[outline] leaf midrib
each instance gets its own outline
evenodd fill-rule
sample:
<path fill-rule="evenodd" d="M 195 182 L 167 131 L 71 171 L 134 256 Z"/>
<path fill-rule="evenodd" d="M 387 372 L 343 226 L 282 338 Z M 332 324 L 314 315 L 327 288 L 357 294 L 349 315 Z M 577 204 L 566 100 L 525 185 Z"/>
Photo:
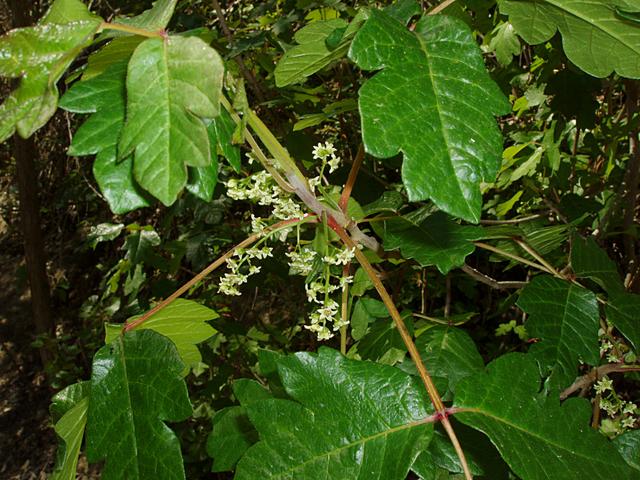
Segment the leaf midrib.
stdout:
<path fill-rule="evenodd" d="M 584 454 L 582 452 L 571 449 L 548 439 L 535 432 L 526 429 L 505 419 L 478 407 L 464 407 L 462 406 L 459 414 L 469 413 L 473 413 L 487 417 L 499 422 L 539 440 L 543 443 L 556 448 L 567 452 L 573 456 L 585 459 L 606 465 L 611 465 L 610 462 Z"/>
<path fill-rule="evenodd" d="M 443 123 L 440 101 L 440 93 L 435 80 L 432 68 L 430 55 L 426 43 L 422 37 L 412 31 L 413 36 L 417 39 L 421 52 L 423 53 L 429 74 L 429 79 L 433 89 L 436 109 L 438 114 L 439 129 L 447 147 L 447 154 L 449 161 L 446 163 L 447 167 L 451 167 L 451 174 L 456 179 L 455 183 L 459 191 L 460 197 L 463 199 L 468 211 L 470 211 L 470 207 L 459 180 L 458 176 L 453 167 L 453 161 L 451 157 L 450 152 L 452 149 L 450 140 Z"/>
<path fill-rule="evenodd" d="M 354 446 L 367 443 L 381 437 L 385 437 L 391 434 L 401 431 L 419 427 L 431 423 L 431 419 L 427 418 L 412 422 L 382 431 L 370 436 L 362 438 L 334 449 L 322 453 L 322 454 L 313 456 L 305 461 L 296 465 L 289 469 L 278 473 L 279 477 L 272 477 L 275 478 L 279 478 L 302 468 L 307 465 L 325 457 L 333 456 L 344 450 L 354 447 Z"/>
<path fill-rule="evenodd" d="M 133 404 L 130 393 L 130 384 L 128 379 L 127 362 L 126 364 L 125 347 L 123 337 L 119 335 L 118 341 L 120 346 L 119 351 L 120 360 L 123 366 L 123 370 L 124 382 L 126 386 L 125 390 L 126 394 L 128 412 L 130 410 L 131 415 L 125 415 L 125 418 L 130 419 L 130 423 L 133 437 L 131 457 L 136 459 L 139 458 L 137 444 L 137 435 L 134 418 Z M 139 478 L 139 466 L 137 462 L 129 462 L 133 464 L 137 475 Z"/>

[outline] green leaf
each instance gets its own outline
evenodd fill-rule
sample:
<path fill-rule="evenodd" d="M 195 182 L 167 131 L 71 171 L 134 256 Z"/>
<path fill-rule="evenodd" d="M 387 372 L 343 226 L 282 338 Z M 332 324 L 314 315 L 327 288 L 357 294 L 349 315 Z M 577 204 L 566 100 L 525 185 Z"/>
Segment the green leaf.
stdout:
<path fill-rule="evenodd" d="M 217 185 L 218 175 L 218 164 L 217 157 L 214 152 L 212 155 L 211 165 L 204 167 L 189 167 L 189 177 L 186 189 L 197 197 L 206 202 L 210 202 L 212 199 L 215 187 Z"/>
<path fill-rule="evenodd" d="M 534 278 L 521 292 L 517 305 L 531 316 L 525 324 L 528 334 L 532 337 L 537 337 L 541 340 L 532 345 L 529 351 L 551 375 L 553 384 L 562 388 L 569 386 L 575 380 L 580 360 L 592 365 L 597 365 L 599 361 L 599 346 L 598 341 L 599 313 L 596 297 L 594 293 L 572 283 L 543 274 Z"/>
<path fill-rule="evenodd" d="M 638 312 L 640 312 L 640 295 L 625 293 L 617 293 L 610 296 L 605 309 L 608 320 L 626 337 L 636 351 L 640 351 L 640 321 L 638 317 Z"/>
<path fill-rule="evenodd" d="M 518 476 L 524 480 L 575 479 L 629 479 L 634 478 L 629 468 L 613 446 L 604 436 L 590 428 L 590 406 L 587 400 L 580 398 L 571 398 L 560 405 L 557 395 L 546 397 L 539 395 L 540 379 L 536 362 L 528 355 L 511 353 L 500 357 L 488 365 L 485 372 L 462 380 L 457 386 L 454 406 L 465 410 L 454 415 L 456 419 L 487 434 L 504 459 Z"/>
<path fill-rule="evenodd" d="M 127 67 L 127 61 L 121 61 L 108 67 L 102 74 L 92 77 L 86 81 L 78 82 L 61 98 L 60 107 L 73 113 L 93 113 L 76 131 L 67 154 L 78 156 L 97 154 L 93 167 L 94 176 L 113 213 L 121 214 L 150 205 L 144 192 L 133 179 L 133 164 L 130 156 L 118 163 L 116 148 L 125 120 L 125 83 Z"/>
<path fill-rule="evenodd" d="M 506 23 L 501 23 L 493 30 L 491 39 L 489 43 L 489 49 L 495 53 L 496 59 L 500 64 L 502 66 L 508 66 L 512 61 L 514 55 L 519 55 L 522 48 L 519 40 L 511 23 L 505 22 Z"/>
<path fill-rule="evenodd" d="M 190 416 L 192 412 L 185 383 L 181 376 L 184 366 L 173 343 L 158 333 L 151 330 L 140 330 L 117 337 L 112 343 L 101 348 L 94 357 L 91 381 L 91 401 L 89 405 L 87 432 L 87 459 L 92 463 L 106 460 L 102 474 L 102 479 L 126 478 L 131 480 L 155 478 L 170 479 L 185 479 L 179 440 L 163 422 L 179 422 Z"/>
<path fill-rule="evenodd" d="M 12 30 L 0 39 L 0 77 L 21 78 L 19 87 L 13 91 L 0 107 L 0 143 L 17 131 L 24 138 L 29 137 L 52 117 L 57 107 L 58 93 L 56 83 L 80 51 L 90 43 L 102 20 L 89 12 L 85 5 L 79 0 L 56 0 L 45 16 L 36 26 Z"/>
<path fill-rule="evenodd" d="M 401 336 L 391 318 L 376 320 L 370 325 L 366 334 L 357 344 L 357 351 L 362 360 L 371 360 L 379 363 L 392 365 L 404 359 L 406 355 L 406 348 Z M 413 324 L 409 325 L 410 318 L 404 318 L 411 333 L 413 333 Z"/>
<path fill-rule="evenodd" d="M 315 21 L 304 27 L 295 34 L 294 38 L 299 45 L 293 47 L 286 51 L 278 63 L 274 72 L 277 86 L 282 87 L 302 81 L 328 65 L 333 61 L 345 55 L 348 48 L 348 44 L 330 51 L 326 44 L 327 39 L 335 30 L 344 28 L 349 24 L 341 19 Z"/>
<path fill-rule="evenodd" d="M 94 250 L 99 243 L 111 241 L 118 237 L 124 228 L 124 224 L 102 223 L 97 225 L 92 226 L 87 237 L 87 241 Z"/>
<path fill-rule="evenodd" d="M 294 39 L 300 44 L 288 49 L 278 63 L 274 72 L 277 87 L 282 87 L 303 81 L 308 77 L 324 68 L 333 62 L 345 56 L 353 38 L 368 14 L 367 10 L 361 9 L 350 24 L 339 18 L 315 21 L 304 27 L 295 34 Z M 329 37 L 335 32 L 345 31 L 336 47 L 331 49 L 327 45 Z"/>
<path fill-rule="evenodd" d="M 126 257 L 132 264 L 147 263 L 151 263 L 154 254 L 153 247 L 159 246 L 161 242 L 160 236 L 151 226 L 143 227 L 136 224 L 128 227 L 131 232 L 126 239 L 123 249 L 127 251 Z"/>
<path fill-rule="evenodd" d="M 449 216 L 441 212 L 437 212 L 424 218 L 420 215 L 406 216 L 384 222 L 383 238 L 385 250 L 399 250 L 405 258 L 415 259 L 422 266 L 436 265 L 440 272 L 445 274 L 454 268 L 463 265 L 466 257 L 475 250 L 475 246 L 472 242 L 484 237 L 482 228 L 473 226 L 462 226 L 453 221 Z"/>
<path fill-rule="evenodd" d="M 624 433 L 615 438 L 613 442 L 617 449 L 628 464 L 636 470 L 640 471 L 640 430 L 632 430 Z"/>
<path fill-rule="evenodd" d="M 621 5 L 619 0 L 593 2 L 588 0 L 499 0 L 500 12 L 506 14 L 518 33 L 530 44 L 539 44 L 552 38 L 558 30 L 561 34 L 565 53 L 570 60 L 587 73 L 597 77 L 606 77 L 614 71 L 623 77 L 640 78 L 640 36 L 638 27 L 616 15 L 615 4 Z M 632 11 L 640 12 L 636 3 Z"/>
<path fill-rule="evenodd" d="M 335 351 L 322 347 L 318 354 L 300 353 L 280 359 L 278 363 L 281 379 L 293 401 L 280 399 L 272 399 L 253 403 L 247 407 L 250 419 L 260 434 L 260 442 L 250 448 L 238 464 L 235 480 L 286 479 L 325 480 L 329 478 L 404 480 L 410 467 L 421 449 L 425 448 L 433 430 L 432 425 L 423 423 L 427 413 L 428 399 L 415 378 L 395 368 L 362 361 L 348 360 Z"/>
<path fill-rule="evenodd" d="M 216 118 L 212 119 L 208 127 L 208 131 L 212 147 L 217 146 L 218 151 L 225 157 L 236 173 L 239 173 L 241 168 L 240 147 L 233 143 L 233 135 L 236 128 L 235 123 L 226 109 L 221 109 L 220 113 Z M 215 143 L 213 140 L 215 137 Z"/>
<path fill-rule="evenodd" d="M 367 297 L 363 297 L 357 301 L 354 307 L 350 322 L 352 330 L 351 335 L 354 340 L 359 340 L 363 338 L 368 330 L 369 324 L 374 322 L 376 319 L 391 318 L 385 305 L 380 301 Z"/>
<path fill-rule="evenodd" d="M 133 26 L 135 27 L 152 31 L 157 31 L 165 28 L 173 15 L 177 1 L 178 0 L 156 0 L 151 8 L 134 17 L 117 17 L 117 23 Z"/>
<path fill-rule="evenodd" d="M 371 203 L 364 206 L 363 209 L 365 216 L 369 216 L 377 213 L 386 212 L 397 213 L 405 202 L 403 197 L 399 192 L 393 191 L 385 191 L 380 198 Z"/>
<path fill-rule="evenodd" d="M 480 182 L 492 182 L 500 166 L 502 138 L 493 116 L 509 113 L 510 107 L 504 96 L 486 72 L 480 52 L 467 26 L 459 20 L 440 15 L 424 17 L 417 23 L 413 32 L 383 12 L 374 11 L 354 39 L 348 55 L 364 70 L 383 70 L 365 83 L 358 92 L 363 139 L 367 152 L 379 158 L 390 158 L 403 151 L 402 179 L 411 201 L 432 200 L 441 210 L 473 222 L 479 221 L 481 201 Z"/>
<path fill-rule="evenodd" d="M 128 62 L 131 56 L 140 43 L 146 39 L 144 37 L 136 36 L 126 36 L 114 39 L 98 51 L 89 56 L 87 62 L 87 66 L 82 75 L 82 80 L 87 81 L 103 73 L 112 65 L 124 61 Z"/>
<path fill-rule="evenodd" d="M 430 328 L 416 339 L 416 345 L 420 352 L 425 363 L 428 367 L 430 374 L 436 377 L 443 377 L 448 379 L 448 386 L 451 391 L 455 391 L 456 384 L 464 378 L 475 374 L 483 369 L 484 363 L 473 340 L 465 331 L 457 328 L 438 325 Z"/>
<path fill-rule="evenodd" d="M 75 480 L 76 476 L 78 456 L 85 430 L 89 398 L 89 387 L 88 382 L 82 382 L 71 385 L 60 392 L 53 397 L 50 409 L 55 425 L 54 429 L 60 440 L 56 462 L 51 476 L 51 480 Z"/>
<path fill-rule="evenodd" d="M 203 360 L 196 345 L 206 340 L 215 334 L 216 330 L 205 322 L 220 317 L 216 312 L 193 301 L 182 299 L 178 299 L 152 316 L 136 329 L 141 330 L 147 329 L 156 331 L 171 340 L 175 345 L 182 361 L 186 367 L 185 375 L 190 368 L 199 364 Z M 111 343 L 121 333 L 122 325 L 118 324 L 108 324 L 106 330 L 106 343 Z M 134 316 L 127 320 L 128 324 L 141 316 Z"/>
<path fill-rule="evenodd" d="M 201 118 L 215 118 L 219 113 L 223 71 L 223 65 L 218 53 L 197 37 L 171 37 L 167 39 L 148 39 L 138 46 L 129 63 L 127 77 L 127 119 L 119 142 L 119 156 L 123 158 L 134 153 L 134 177 L 139 184 L 166 205 L 171 205 L 187 182 L 187 166 L 206 167 L 212 163 L 207 130 Z"/>
<path fill-rule="evenodd" d="M 240 379 L 233 383 L 234 394 L 243 406 L 234 406 L 222 409 L 213 417 L 213 429 L 207 440 L 207 453 L 214 459 L 212 471 L 217 472 L 232 470 L 238 461 L 250 446 L 256 443 L 259 439 L 258 434 L 249 419 L 245 407 L 252 403 L 272 397 L 271 393 L 256 381 L 245 379 Z"/>
<path fill-rule="evenodd" d="M 593 238 L 583 238 L 576 234 L 572 239 L 571 260 L 571 266 L 576 276 L 580 278 L 589 278 L 595 282 L 607 292 L 611 294 L 624 292 L 624 286 L 620 278 L 616 265 L 608 256 L 605 251 L 600 248 Z"/>
<path fill-rule="evenodd" d="M 118 161 L 115 146 L 104 150 L 98 153 L 93 165 L 93 173 L 100 189 L 114 214 L 119 215 L 150 205 L 149 195 L 139 186 L 133 177 L 133 160 L 130 155 L 123 160 Z"/>
<path fill-rule="evenodd" d="M 421 5 L 415 0 L 399 0 L 384 9 L 385 13 L 402 23 L 407 24 L 411 18 L 421 14 L 422 10 Z"/>

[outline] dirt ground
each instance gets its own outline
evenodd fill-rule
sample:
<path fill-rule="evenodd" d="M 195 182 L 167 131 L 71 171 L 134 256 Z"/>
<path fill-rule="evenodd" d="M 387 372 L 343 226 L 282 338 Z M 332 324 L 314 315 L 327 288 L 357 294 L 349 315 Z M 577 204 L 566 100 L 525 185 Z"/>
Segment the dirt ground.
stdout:
<path fill-rule="evenodd" d="M 53 466 L 57 445 L 56 436 L 50 425 L 48 406 L 52 392 L 47 385 L 40 362 L 37 350 L 31 347 L 32 337 L 31 316 L 28 289 L 19 287 L 18 274 L 21 258 L 2 256 L 0 260 L 0 453 L 0 479 L 44 479 Z"/>
<path fill-rule="evenodd" d="M 55 393 L 48 385 L 44 375 L 37 349 L 32 348 L 33 334 L 28 288 L 20 280 L 19 270 L 22 264 L 22 258 L 0 254 L 0 478 L 4 480 L 23 480 L 46 479 L 53 468 L 57 447 L 57 439 L 50 420 L 48 409 L 51 397 Z M 81 458 L 79 466 L 79 478 L 85 479 L 98 478 L 95 474 L 90 474 L 85 460 Z"/>

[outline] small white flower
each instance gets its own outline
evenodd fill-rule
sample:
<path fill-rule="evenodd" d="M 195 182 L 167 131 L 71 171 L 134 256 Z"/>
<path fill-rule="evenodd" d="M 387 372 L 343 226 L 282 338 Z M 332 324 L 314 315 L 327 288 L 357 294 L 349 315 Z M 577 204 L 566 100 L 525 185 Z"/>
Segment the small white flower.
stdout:
<path fill-rule="evenodd" d="M 625 414 L 635 414 L 637 407 L 634 403 L 630 402 L 626 402 L 623 408 L 622 413 Z"/>
<path fill-rule="evenodd" d="M 318 159 L 324 161 L 331 156 L 335 154 L 336 150 L 331 142 L 326 142 L 325 144 L 319 143 L 313 148 L 313 158 Z"/>
<path fill-rule="evenodd" d="M 328 162 L 329 169 L 329 173 L 332 173 L 339 167 L 341 159 L 338 157 L 332 154 L 331 158 Z"/>
<path fill-rule="evenodd" d="M 614 353 L 612 352 L 607 355 L 607 361 L 610 363 L 618 363 L 619 361 L 619 360 L 618 356 Z"/>
<path fill-rule="evenodd" d="M 632 417 L 627 417 L 622 420 L 622 427 L 627 428 L 633 428 L 636 422 L 636 419 Z"/>
<path fill-rule="evenodd" d="M 340 288 L 344 288 L 347 284 L 349 284 L 353 283 L 353 276 L 344 276 L 340 278 Z"/>
<path fill-rule="evenodd" d="M 594 388 L 596 392 L 596 393 L 601 394 L 609 390 L 613 390 L 613 384 L 612 380 L 607 377 L 603 377 L 602 379 L 595 384 Z"/>
<path fill-rule="evenodd" d="M 615 415 L 618 409 L 618 407 L 612 402 L 606 399 L 602 399 L 600 403 L 600 408 L 605 411 L 611 416 Z"/>
<path fill-rule="evenodd" d="M 321 184 L 321 178 L 318 176 L 314 177 L 313 177 L 308 180 L 309 185 L 313 191 L 315 188 Z"/>

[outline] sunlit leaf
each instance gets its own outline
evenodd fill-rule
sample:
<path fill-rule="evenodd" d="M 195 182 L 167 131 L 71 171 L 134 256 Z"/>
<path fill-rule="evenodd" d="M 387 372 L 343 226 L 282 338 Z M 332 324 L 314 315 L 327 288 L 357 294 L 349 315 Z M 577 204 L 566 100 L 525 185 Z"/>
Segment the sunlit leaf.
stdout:
<path fill-rule="evenodd" d="M 164 422 L 176 422 L 186 419 L 192 412 L 185 383 L 181 376 L 184 366 L 173 343 L 158 333 L 151 330 L 141 330 L 119 336 L 111 343 L 101 348 L 94 356 L 91 381 L 91 398 L 88 415 L 86 452 L 89 462 L 93 463 L 105 460 L 101 478 L 105 480 L 125 478 L 133 480 L 154 478 L 171 479 L 185 479 L 179 440 Z"/>
<path fill-rule="evenodd" d="M 381 11 L 373 11 L 352 42 L 349 55 L 363 70 L 383 70 L 375 75 L 360 88 L 359 99 L 363 139 L 367 152 L 379 158 L 389 158 L 403 152 L 402 178 L 411 202 L 431 199 L 441 210 L 476 223 L 480 219 L 480 181 L 493 181 L 500 165 L 503 140 L 493 116 L 509 113 L 510 106 L 497 86 L 488 76 L 478 48 L 467 26 L 459 20 L 439 15 L 425 17 L 416 24 L 414 31 L 410 31 L 401 23 Z"/>

